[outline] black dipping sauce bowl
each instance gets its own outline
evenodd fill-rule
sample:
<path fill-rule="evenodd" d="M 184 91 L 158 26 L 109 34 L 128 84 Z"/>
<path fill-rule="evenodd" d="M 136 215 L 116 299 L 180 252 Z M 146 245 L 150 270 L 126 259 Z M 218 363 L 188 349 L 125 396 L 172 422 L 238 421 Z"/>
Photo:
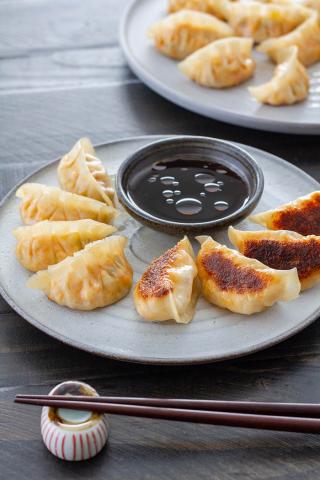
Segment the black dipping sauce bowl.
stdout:
<path fill-rule="evenodd" d="M 119 200 L 129 214 L 142 223 L 152 228 L 174 234 L 186 233 L 191 234 L 208 233 L 216 229 L 233 223 L 248 215 L 257 204 L 263 192 L 264 180 L 262 171 L 252 156 L 243 149 L 229 142 L 212 138 L 192 136 L 180 136 L 154 142 L 134 152 L 122 163 L 117 173 L 116 188 Z"/>

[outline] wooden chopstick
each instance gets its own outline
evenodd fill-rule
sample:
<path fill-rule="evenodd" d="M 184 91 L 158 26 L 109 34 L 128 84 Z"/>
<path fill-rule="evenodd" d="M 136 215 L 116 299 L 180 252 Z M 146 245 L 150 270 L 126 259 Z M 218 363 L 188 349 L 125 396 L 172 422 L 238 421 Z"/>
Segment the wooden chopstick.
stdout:
<path fill-rule="evenodd" d="M 40 395 L 25 395 L 19 394 L 15 396 L 18 399 L 60 400 L 98 403 L 121 404 L 147 406 L 162 407 L 169 408 L 199 410 L 256 414 L 292 416 L 303 417 L 320 418 L 320 404 L 300 403 L 249 402 L 241 401 L 200 400 L 188 399 L 147 398 L 141 397 L 125 397 L 103 396 L 96 397 L 88 396 Z"/>
<path fill-rule="evenodd" d="M 68 408 L 78 410 L 93 410 L 99 413 L 108 413 L 110 414 L 179 421 L 235 427 L 261 429 L 292 432 L 307 433 L 320 433 L 320 419 L 312 418 L 307 418 L 250 414 L 194 410 L 190 409 L 179 409 L 158 407 L 97 402 L 81 401 L 52 400 L 48 398 L 44 399 L 16 398 L 14 402 L 19 403 L 58 408 Z"/>

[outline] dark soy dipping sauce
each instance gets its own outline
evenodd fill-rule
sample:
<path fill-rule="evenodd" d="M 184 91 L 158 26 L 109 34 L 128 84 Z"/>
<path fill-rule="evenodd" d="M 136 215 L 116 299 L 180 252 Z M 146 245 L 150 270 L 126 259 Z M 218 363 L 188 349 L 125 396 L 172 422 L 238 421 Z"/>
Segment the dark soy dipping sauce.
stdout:
<path fill-rule="evenodd" d="M 127 190 L 128 195 L 136 206 L 158 218 L 188 223 L 211 221 L 231 214 L 245 204 L 248 198 L 248 185 L 239 175 L 224 165 L 210 161 L 176 159 L 169 161 L 161 161 L 132 171 L 128 181 Z"/>

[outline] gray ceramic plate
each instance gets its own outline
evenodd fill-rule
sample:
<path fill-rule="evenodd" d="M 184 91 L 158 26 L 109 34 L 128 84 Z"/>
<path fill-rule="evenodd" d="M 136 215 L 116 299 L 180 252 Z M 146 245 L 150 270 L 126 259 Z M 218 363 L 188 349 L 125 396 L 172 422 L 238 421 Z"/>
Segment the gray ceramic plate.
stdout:
<path fill-rule="evenodd" d="M 195 317 L 189 325 L 179 325 L 172 323 L 149 323 L 140 318 L 135 312 L 131 295 L 114 305 L 91 312 L 73 311 L 50 302 L 41 292 L 28 289 L 25 284 L 30 274 L 19 265 L 14 256 L 15 240 L 10 232 L 21 223 L 18 210 L 19 202 L 12 191 L 4 200 L 0 209 L 1 240 L 0 259 L 0 285 L 3 296 L 18 313 L 35 326 L 56 338 L 76 347 L 107 357 L 131 361 L 160 364 L 195 363 L 227 359 L 247 354 L 264 348 L 287 338 L 300 330 L 317 318 L 320 308 L 320 298 L 315 288 L 305 292 L 293 302 L 279 304 L 262 313 L 248 317 L 235 314 L 216 308 L 200 299 Z M 257 209 L 262 210 L 273 207 L 319 188 L 319 184 L 299 169 L 280 159 L 265 152 L 249 147 L 243 146 L 258 162 L 265 174 L 265 191 Z M 118 220 L 120 231 L 129 237 L 128 257 L 135 271 L 135 280 L 140 276 L 150 261 L 176 242 L 177 238 L 150 230 L 124 214 Z M 141 137 L 105 144 L 97 148 L 97 153 L 110 173 L 114 174 L 122 161 L 136 149 L 162 137 Z M 30 176 L 28 181 L 57 185 L 56 168 L 58 162 L 54 162 Z M 227 242 L 226 230 L 222 230 L 215 238 L 219 241 Z M 238 226 L 245 229 L 254 227 L 244 220 Z"/>
<path fill-rule="evenodd" d="M 252 99 L 247 89 L 249 85 L 259 85 L 269 80 L 273 73 L 274 65 L 262 54 L 255 52 L 254 56 L 257 63 L 257 67 L 254 77 L 247 82 L 234 88 L 218 90 L 203 88 L 188 80 L 178 69 L 175 61 L 160 54 L 153 48 L 151 41 L 147 38 L 146 31 L 153 22 L 166 16 L 166 0 L 133 0 L 125 12 L 121 23 L 120 38 L 123 51 L 130 66 L 137 76 L 152 89 L 169 100 L 183 107 L 200 114 L 230 123 L 258 129 L 290 133 L 307 134 L 320 134 L 320 62 L 308 68 L 311 83 L 308 100 L 293 106 L 274 107 L 262 105 Z"/>

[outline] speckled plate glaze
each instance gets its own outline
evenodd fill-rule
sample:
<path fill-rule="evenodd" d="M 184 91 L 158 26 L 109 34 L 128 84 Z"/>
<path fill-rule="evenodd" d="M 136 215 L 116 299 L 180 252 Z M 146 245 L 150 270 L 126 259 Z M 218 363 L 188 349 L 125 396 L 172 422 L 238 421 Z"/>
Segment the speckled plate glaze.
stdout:
<path fill-rule="evenodd" d="M 11 232 L 17 226 L 21 224 L 19 213 L 19 200 L 15 198 L 15 188 L 3 201 L 0 210 L 1 245 L 0 252 L 0 291 L 12 307 L 29 322 L 50 335 L 68 344 L 102 356 L 129 361 L 159 364 L 189 364 L 229 359 L 257 351 L 281 341 L 296 333 L 316 319 L 320 311 L 320 298 L 316 287 L 303 293 L 297 300 L 287 303 L 280 303 L 262 313 L 248 317 L 235 314 L 214 307 L 201 298 L 198 304 L 195 317 L 189 325 L 178 325 L 171 322 L 153 323 L 142 320 L 135 312 L 131 294 L 114 305 L 90 312 L 73 311 L 50 302 L 40 291 L 28 289 L 25 284 L 30 274 L 20 266 L 14 256 L 15 240 Z M 320 188 L 319 184 L 302 171 L 277 157 L 251 147 L 241 145 L 255 158 L 265 174 L 265 189 L 256 211 L 263 211 Z M 129 237 L 127 254 L 135 272 L 136 281 L 150 261 L 176 242 L 178 238 L 155 231 L 141 225 L 124 213 L 117 220 L 119 231 Z M 135 150 L 151 142 L 165 137 L 154 136 L 129 139 L 97 146 L 97 153 L 110 173 L 115 174 L 121 162 Z M 57 185 L 57 160 L 28 177 L 28 181 Z M 215 237 L 218 241 L 228 243 L 226 229 L 216 232 Z M 238 226 L 247 229 L 259 227 L 242 220 Z"/>
<path fill-rule="evenodd" d="M 153 47 L 151 42 L 147 37 L 146 32 L 149 26 L 166 15 L 167 0 L 132 0 L 123 16 L 120 31 L 120 39 L 123 51 L 130 67 L 139 78 L 152 89 L 174 103 L 194 112 L 229 123 L 264 130 L 300 134 L 320 134 L 320 62 L 308 68 L 311 83 L 309 96 L 306 101 L 292 106 L 275 107 L 262 105 L 252 99 L 247 89 L 247 86 L 260 85 L 270 80 L 275 66 L 262 54 L 255 52 L 254 57 L 257 63 L 256 71 L 253 78 L 239 86 L 229 89 L 217 90 L 200 87 L 186 78 L 177 67 L 177 62 L 158 53 Z"/>

